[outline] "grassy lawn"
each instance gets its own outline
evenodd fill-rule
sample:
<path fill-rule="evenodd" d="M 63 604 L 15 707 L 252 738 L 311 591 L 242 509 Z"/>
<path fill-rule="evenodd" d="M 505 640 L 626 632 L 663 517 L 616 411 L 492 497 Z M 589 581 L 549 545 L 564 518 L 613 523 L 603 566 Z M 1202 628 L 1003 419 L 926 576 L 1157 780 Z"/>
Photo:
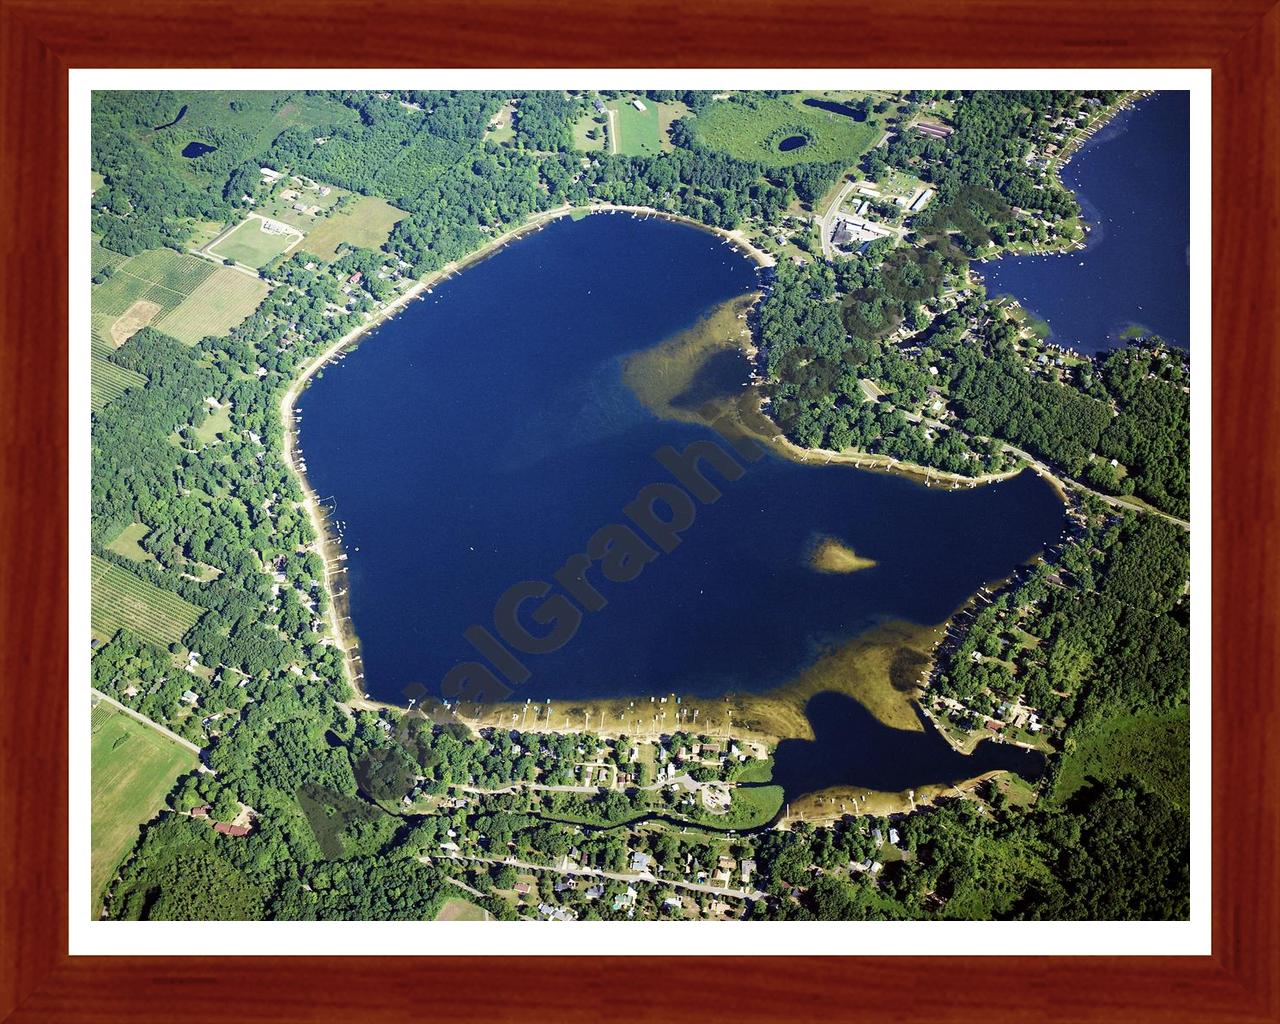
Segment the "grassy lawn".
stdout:
<path fill-rule="evenodd" d="M 91 556 L 91 625 L 94 636 L 107 640 L 125 625 L 147 640 L 164 646 L 178 642 L 204 611 L 126 570 L 95 556 Z"/>
<path fill-rule="evenodd" d="M 879 139 L 883 129 L 874 116 L 860 123 L 851 116 L 806 105 L 803 94 L 783 97 L 754 99 L 750 105 L 734 100 L 717 101 L 705 108 L 692 123 L 698 137 L 708 146 L 740 159 L 780 167 L 809 162 L 838 162 L 850 166 Z M 807 144 L 786 152 L 777 149 L 780 142 L 793 135 L 804 137 Z"/>
<path fill-rule="evenodd" d="M 590 113 L 584 115 L 575 124 L 573 130 L 573 140 L 575 149 L 586 152 L 593 152 L 604 151 L 606 144 L 606 126 L 595 121 L 596 113 L 593 108 Z M 596 133 L 596 139 L 589 138 L 587 133 L 594 129 Z"/>
<path fill-rule="evenodd" d="M 94 353 L 91 357 L 91 405 L 94 412 L 98 411 L 122 395 L 127 389 L 144 386 L 148 380 L 144 375 L 117 365 Z"/>
<path fill-rule="evenodd" d="M 444 903 L 436 917 L 435 921 L 485 921 L 490 919 L 487 911 L 464 899 L 458 898 L 451 898 Z"/>
<path fill-rule="evenodd" d="M 297 242 L 302 232 L 296 229 L 278 234 L 265 230 L 265 222 L 251 216 L 217 242 L 206 249 L 210 254 L 220 259 L 228 258 L 254 269 L 258 269 L 287 250 Z"/>
<path fill-rule="evenodd" d="M 118 536 L 107 545 L 108 549 L 129 559 L 136 562 L 155 561 L 154 556 L 141 547 L 139 542 L 151 529 L 144 524 L 135 522 L 124 528 Z"/>
<path fill-rule="evenodd" d="M 232 425 L 229 406 L 224 405 L 217 409 L 208 408 L 207 414 L 199 426 L 195 428 L 195 433 L 202 446 L 218 442 L 221 435 L 228 432 L 232 429 Z"/>
<path fill-rule="evenodd" d="M 407 217 L 406 213 L 381 199 L 361 196 L 354 203 L 318 222 L 301 244 L 301 248 L 326 261 L 334 258 L 340 245 L 344 244 L 367 249 L 377 249 L 386 242 L 395 224 Z"/>
<path fill-rule="evenodd" d="M 241 323 L 252 313 L 266 296 L 269 289 L 265 283 L 244 273 L 220 266 L 179 305 L 161 317 L 155 324 L 156 328 L 187 345 L 195 345 L 207 336 L 224 336 Z"/>
<path fill-rule="evenodd" d="M 772 781 L 773 765 L 772 759 L 764 760 L 754 759 L 745 763 L 739 772 L 734 778 L 734 782 L 745 783 L 766 783 Z"/>
<path fill-rule="evenodd" d="M 91 762 L 92 778 L 91 844 L 92 912 L 96 917 L 104 887 L 137 838 L 139 826 L 150 820 L 161 807 L 176 778 L 196 765 L 196 754 L 102 701 L 93 708 L 91 723 Z"/>
<path fill-rule="evenodd" d="M 879 181 L 867 183 L 887 197 L 901 197 L 908 198 L 915 194 L 924 184 L 919 178 L 892 167 Z"/>
<path fill-rule="evenodd" d="M 617 126 L 618 136 L 616 152 L 626 156 L 656 156 L 662 149 L 661 120 L 658 104 L 641 99 L 646 109 L 640 112 L 629 99 L 612 101 L 606 106 L 615 112 L 614 122 Z"/>

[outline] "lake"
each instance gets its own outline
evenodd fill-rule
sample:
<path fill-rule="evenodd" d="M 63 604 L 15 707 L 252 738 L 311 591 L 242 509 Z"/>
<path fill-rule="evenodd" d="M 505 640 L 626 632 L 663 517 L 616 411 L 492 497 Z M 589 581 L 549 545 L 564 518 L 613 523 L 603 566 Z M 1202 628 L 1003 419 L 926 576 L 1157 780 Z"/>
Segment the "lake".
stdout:
<path fill-rule="evenodd" d="M 1082 147 L 1063 170 L 1062 180 L 1076 194 L 1090 229 L 1087 248 L 1059 255 L 1007 257 L 983 264 L 980 269 L 990 295 L 1012 293 L 1026 309 L 1049 324 L 1052 341 L 1088 355 L 1119 344 L 1124 329 L 1136 325 L 1184 348 L 1189 344 L 1190 142 L 1188 92 L 1158 92 L 1119 114 Z"/>
<path fill-rule="evenodd" d="M 995 485 L 952 491 L 846 466 L 804 465 L 768 454 L 730 480 L 701 465 L 721 498 L 701 501 L 666 553 L 655 540 L 636 577 L 616 572 L 611 583 L 594 564 L 586 574 L 604 606 L 581 611 L 554 575 L 605 526 L 632 523 L 623 510 L 649 485 L 672 486 L 676 478 L 654 452 L 717 438 L 707 426 L 656 417 L 622 381 L 625 361 L 694 325 L 708 312 L 759 287 L 755 265 L 714 234 L 661 220 L 596 214 L 576 222 L 564 218 L 441 284 L 315 380 L 300 398 L 301 440 L 312 485 L 341 526 L 352 620 L 361 644 L 365 688 L 376 698 L 403 703 L 405 688 L 417 682 L 439 696 L 443 677 L 458 663 L 485 662 L 463 632 L 481 626 L 496 646 L 495 604 L 513 585 L 532 580 L 533 591 L 515 615 L 528 635 L 541 636 L 575 613 L 582 620 L 568 640 L 549 653 L 519 653 L 527 677 L 505 699 L 570 700 L 666 694 L 707 697 L 732 692 L 765 692 L 784 685 L 820 654 L 889 620 L 940 623 L 984 583 L 1001 578 L 1060 536 L 1064 506 L 1051 487 L 1030 472 Z M 874 565 L 849 572 L 816 570 L 811 559 L 819 539 L 831 539 Z M 730 385 L 722 360 L 707 394 Z M 726 368 L 744 384 L 748 365 L 740 358 Z"/>
<path fill-rule="evenodd" d="M 896 793 L 938 784 L 953 784 L 996 770 L 1013 771 L 1032 782 L 1042 774 L 1045 762 L 1043 755 L 1014 745 L 980 741 L 970 756 L 956 751 L 922 714 L 916 711 L 923 731 L 909 731 L 887 728 L 857 701 L 843 694 L 827 692 L 815 695 L 805 709 L 813 727 L 814 739 L 783 739 L 776 749 L 773 782 L 782 786 L 788 799 L 855 781 L 857 785 L 872 791 Z"/>

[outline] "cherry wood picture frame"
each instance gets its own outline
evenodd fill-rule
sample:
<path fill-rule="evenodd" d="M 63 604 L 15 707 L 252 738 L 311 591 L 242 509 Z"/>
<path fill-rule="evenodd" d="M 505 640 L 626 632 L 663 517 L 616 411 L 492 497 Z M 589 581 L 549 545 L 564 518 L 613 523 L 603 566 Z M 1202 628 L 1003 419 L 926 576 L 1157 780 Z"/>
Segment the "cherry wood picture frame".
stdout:
<path fill-rule="evenodd" d="M 553 1020 L 557 1022 L 708 1020 L 897 1020 L 1280 1021 L 1280 893 L 1277 889 L 1280 753 L 1269 744 L 1277 729 L 1280 446 L 1277 236 L 1280 228 L 1280 7 L 1267 0 L 925 0 L 903 7 L 825 0 L 629 4 L 615 0 L 538 0 L 390 5 L 360 0 L 272 0 L 268 4 L 205 0 L 0 0 L 0 65 L 4 74 L 0 185 L 4 332 L 0 352 L 0 637 L 0 1019 L 13 1021 L 329 1020 Z M 906 957 L 705 958 L 617 957 L 69 957 L 67 950 L 68 453 L 67 108 L 70 67 L 1199 67 L 1212 69 L 1213 131 L 1213 804 L 1213 955 L 1200 957 L 985 958 L 979 950 L 929 963 Z"/>

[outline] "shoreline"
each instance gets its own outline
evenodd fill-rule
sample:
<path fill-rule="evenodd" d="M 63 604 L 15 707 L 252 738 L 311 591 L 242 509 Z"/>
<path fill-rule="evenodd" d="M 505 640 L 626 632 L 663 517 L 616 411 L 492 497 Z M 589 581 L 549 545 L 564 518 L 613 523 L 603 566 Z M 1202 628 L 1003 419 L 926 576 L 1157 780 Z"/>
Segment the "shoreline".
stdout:
<path fill-rule="evenodd" d="M 324 638 L 341 651 L 345 675 L 351 694 L 344 707 L 400 707 L 371 699 L 359 682 L 363 677 L 358 637 L 353 628 L 342 625 L 351 619 L 343 610 L 349 608 L 349 601 L 340 603 L 338 599 L 349 594 L 349 588 L 338 593 L 335 580 L 344 573 L 346 555 L 338 539 L 331 535 L 318 498 L 302 464 L 304 460 L 298 438 L 295 405 L 311 378 L 367 334 L 382 326 L 430 288 L 484 260 L 512 243 L 566 216 L 627 213 L 645 219 L 653 217 L 694 227 L 725 239 L 759 267 L 773 266 L 774 258 L 754 246 L 741 230 L 730 231 L 706 225 L 685 216 L 648 207 L 594 203 L 583 206 L 566 205 L 533 215 L 528 220 L 496 236 L 477 249 L 421 277 L 364 322 L 331 343 L 302 368 L 281 397 L 278 409 L 283 434 L 281 455 L 290 472 L 298 482 L 303 495 L 302 503 L 315 535 L 315 550 L 324 563 L 322 585 L 328 601 L 327 623 L 331 636 Z"/>

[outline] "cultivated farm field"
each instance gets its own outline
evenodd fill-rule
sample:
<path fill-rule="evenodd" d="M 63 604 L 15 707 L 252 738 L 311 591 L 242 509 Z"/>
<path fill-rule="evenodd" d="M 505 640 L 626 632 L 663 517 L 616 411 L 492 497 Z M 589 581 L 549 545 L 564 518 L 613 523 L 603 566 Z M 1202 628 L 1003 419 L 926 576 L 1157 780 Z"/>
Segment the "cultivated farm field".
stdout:
<path fill-rule="evenodd" d="M 145 639 L 162 646 L 178 642 L 203 613 L 202 609 L 114 564 L 91 555 L 91 627 L 95 636 L 107 640 L 122 627 L 127 627 Z"/>
<path fill-rule="evenodd" d="M 145 376 L 132 370 L 117 365 L 95 353 L 91 357 L 91 403 L 93 412 L 99 411 L 112 401 L 121 396 L 127 389 L 144 386 L 148 380 Z"/>
<path fill-rule="evenodd" d="M 91 312 L 95 340 L 117 348 L 140 328 L 154 322 L 182 304 L 189 295 L 218 269 L 207 261 L 167 249 L 145 250 L 115 265 L 113 275 L 91 290 Z"/>
<path fill-rule="evenodd" d="M 163 801 L 179 774 L 196 767 L 196 754 L 103 701 L 94 706 L 91 719 L 91 867 L 93 911 L 96 917 L 103 890 L 120 862 L 136 842 L 139 827 L 153 817 L 163 806 Z"/>
<path fill-rule="evenodd" d="M 194 345 L 208 335 L 224 336 L 241 323 L 252 313 L 266 296 L 269 290 L 265 283 L 244 273 L 224 267 L 218 269 L 195 289 L 181 305 L 162 316 L 155 324 L 156 328 L 187 345 Z"/>

